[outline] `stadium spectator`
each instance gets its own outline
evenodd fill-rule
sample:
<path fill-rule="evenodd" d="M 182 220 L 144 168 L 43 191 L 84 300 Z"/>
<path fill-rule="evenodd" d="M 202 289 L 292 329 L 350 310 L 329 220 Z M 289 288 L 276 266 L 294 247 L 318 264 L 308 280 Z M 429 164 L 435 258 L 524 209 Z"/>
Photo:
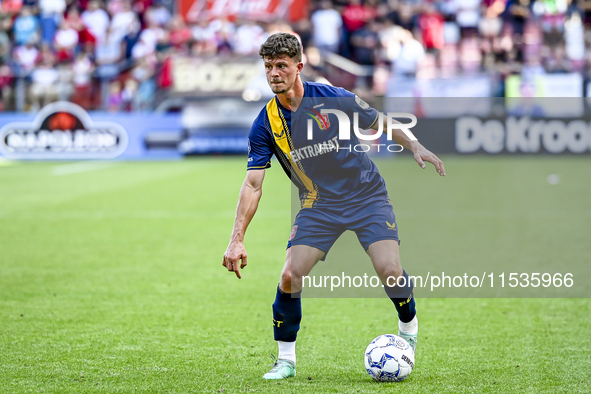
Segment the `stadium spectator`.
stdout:
<path fill-rule="evenodd" d="M 66 0 L 39 0 L 40 17 L 39 17 L 41 29 L 41 41 L 53 45 L 55 33 L 63 18 L 66 7 Z"/>
<path fill-rule="evenodd" d="M 375 17 L 375 12 L 371 9 L 362 4 L 361 0 L 351 0 L 343 9 L 342 14 L 343 24 L 344 28 L 347 33 L 352 33 L 364 27 L 366 22 L 370 19 Z"/>
<path fill-rule="evenodd" d="M 49 43 L 42 43 L 40 47 L 40 50 L 38 60 L 38 64 L 42 64 L 42 63 L 55 65 L 57 59 L 55 53 L 50 46 Z"/>
<path fill-rule="evenodd" d="M 111 15 L 111 20 L 110 25 L 111 33 L 117 40 L 121 41 L 130 37 L 135 37 L 141 29 L 141 25 L 137 14 L 132 10 L 131 5 L 128 1 L 121 1 L 116 9 L 113 9 L 113 13 Z"/>
<path fill-rule="evenodd" d="M 73 87 L 74 88 L 72 98 L 71 96 L 71 101 L 86 109 L 90 109 L 92 101 L 91 102 L 92 92 L 92 74 L 95 68 L 95 67 L 89 55 L 84 52 L 79 52 L 76 57 L 71 67 Z"/>
<path fill-rule="evenodd" d="M 79 9 L 75 6 L 72 6 L 67 10 L 65 20 L 71 28 L 77 31 L 79 38 L 79 42 L 82 46 L 86 46 L 87 43 L 91 43 L 93 46 L 95 41 L 93 36 L 89 33 L 81 17 Z"/>
<path fill-rule="evenodd" d="M 193 55 L 199 56 L 200 55 L 209 56 L 215 54 L 217 50 L 217 43 L 215 30 L 212 28 L 211 24 L 206 21 L 202 21 L 198 24 L 193 26 L 191 30 L 192 34 L 192 37 L 194 41 L 191 50 Z"/>
<path fill-rule="evenodd" d="M 16 45 L 24 45 L 30 42 L 35 44 L 39 38 L 39 22 L 37 16 L 33 14 L 30 7 L 22 7 L 18 17 L 15 20 L 13 26 L 13 32 L 14 40 Z"/>
<path fill-rule="evenodd" d="M 31 79 L 32 83 L 30 89 L 30 94 L 32 109 L 33 112 L 38 111 L 41 105 L 47 105 L 47 104 L 58 100 L 59 94 L 57 83 L 59 78 L 59 74 L 54 65 L 49 59 L 41 63 L 31 74 Z"/>
<path fill-rule="evenodd" d="M 254 20 L 249 20 L 240 24 L 236 31 L 233 44 L 234 52 L 241 55 L 250 55 L 257 54 L 261 44 L 263 43 L 266 38 L 263 28 L 256 24 Z"/>
<path fill-rule="evenodd" d="M 60 27 L 57 31 L 54 38 L 54 47 L 57 52 L 57 57 L 59 62 L 68 61 L 72 61 L 74 58 L 76 49 L 79 43 L 79 35 L 77 31 L 71 27 L 69 23 L 65 20 L 63 20 L 60 25 Z"/>
<path fill-rule="evenodd" d="M 133 11 L 137 13 L 140 18 L 140 20 L 143 20 L 143 17 L 147 9 L 152 5 L 153 1 L 154 0 L 135 0 L 132 7 Z"/>
<path fill-rule="evenodd" d="M 0 64 L 0 112 L 6 111 L 7 104 L 10 100 L 12 95 L 12 90 L 11 85 L 14 76 L 12 71 L 8 65 L 4 64 Z"/>
<path fill-rule="evenodd" d="M 459 26 L 462 37 L 471 37 L 476 35 L 480 19 L 480 0 L 454 0 L 457 4 L 456 21 Z"/>
<path fill-rule="evenodd" d="M 181 15 L 176 15 L 169 21 L 169 41 L 170 45 L 174 47 L 178 51 L 182 53 L 188 53 L 188 45 L 192 38 L 191 29 L 187 27 Z"/>
<path fill-rule="evenodd" d="M 369 20 L 366 25 L 353 33 L 351 37 L 351 42 L 353 49 L 354 59 L 359 63 L 363 65 L 370 65 L 375 64 L 378 47 L 380 41 L 377 33 L 378 31 L 378 26 L 375 21 Z"/>
<path fill-rule="evenodd" d="M 394 60 L 394 73 L 398 75 L 412 76 L 416 75 L 418 64 L 425 56 L 425 51 L 422 45 L 414 38 L 412 33 L 408 30 L 404 30 L 401 39 L 401 48 L 399 56 Z"/>
<path fill-rule="evenodd" d="M 513 30 L 513 33 L 520 37 L 524 32 L 525 25 L 527 21 L 531 15 L 531 0 L 509 0 L 507 4 L 506 9 L 504 15 L 505 19 L 511 26 Z"/>
<path fill-rule="evenodd" d="M 136 80 L 132 78 L 130 78 L 125 81 L 123 90 L 121 94 L 123 110 L 129 112 L 134 110 L 138 107 L 136 102 L 137 98 L 138 84 Z"/>
<path fill-rule="evenodd" d="M 111 19 L 112 19 L 114 15 L 122 11 L 123 7 L 123 4 L 124 0 L 107 0 L 106 3 L 105 9 L 109 15 Z"/>
<path fill-rule="evenodd" d="M 571 69 L 578 71 L 582 70 L 584 65 L 585 49 L 585 45 L 584 30 L 581 15 L 577 12 L 573 12 L 565 24 L 565 36 L 566 54 L 571 63 Z"/>
<path fill-rule="evenodd" d="M 98 42 L 95 48 L 95 55 L 94 59 L 97 66 L 96 73 L 99 78 L 109 80 L 109 81 L 119 75 L 120 67 L 119 62 L 123 59 L 124 51 L 122 42 L 117 39 L 119 38 L 112 34 L 110 29 L 108 29 L 105 38 L 101 41 Z"/>
<path fill-rule="evenodd" d="M 146 11 L 144 15 L 144 19 L 146 22 L 146 24 L 153 24 L 162 27 L 166 26 L 169 22 L 172 17 L 171 13 L 169 11 L 166 7 L 161 0 L 156 0 Z"/>
<path fill-rule="evenodd" d="M 39 51 L 31 40 L 24 45 L 20 45 L 16 47 L 13 51 L 14 67 L 14 75 L 17 77 L 24 77 L 29 76 L 34 69 L 37 64 L 39 57 Z"/>
<path fill-rule="evenodd" d="M 105 10 L 101 8 L 101 3 L 97 0 L 92 0 L 88 2 L 88 7 L 81 15 L 82 20 L 88 32 L 93 38 L 88 40 L 96 44 L 105 38 L 108 27 L 109 29 L 110 21 L 109 16 Z"/>
<path fill-rule="evenodd" d="M 217 49 L 217 54 L 231 54 L 232 50 L 233 50 L 232 45 L 234 41 L 234 37 L 236 29 L 234 23 L 227 18 L 222 18 L 211 21 L 212 28 L 215 33 Z"/>
<path fill-rule="evenodd" d="M 438 12 L 433 3 L 428 2 L 423 5 L 423 10 L 418 19 L 418 26 L 420 30 L 422 41 L 427 51 L 438 51 L 444 47 L 444 17 Z"/>
<path fill-rule="evenodd" d="M 7 64 L 10 60 L 10 54 L 11 44 L 10 39 L 8 35 L 5 31 L 0 30 L 0 64 Z"/>
<path fill-rule="evenodd" d="M 380 58 L 384 63 L 391 64 L 400 54 L 402 44 L 401 43 L 404 33 L 404 29 L 397 25 L 393 24 L 392 20 L 387 17 L 384 21 L 384 25 L 378 34 L 379 36 L 381 47 L 380 54 Z"/>
<path fill-rule="evenodd" d="M 475 74 L 479 70 L 482 58 L 479 42 L 477 36 L 471 36 L 463 39 L 460 46 L 460 65 L 464 73 L 469 74 Z"/>
<path fill-rule="evenodd" d="M 150 23 L 147 28 L 141 31 L 139 38 L 132 50 L 131 54 L 133 59 L 139 59 L 155 53 L 158 44 L 165 42 L 168 36 L 166 31 L 156 24 L 151 22 Z"/>
<path fill-rule="evenodd" d="M 328 0 L 324 0 L 320 3 L 321 8 L 313 13 L 311 19 L 313 30 L 313 34 L 312 39 L 313 43 L 321 52 L 325 51 L 337 53 L 338 52 L 340 41 L 342 23 L 342 19 L 340 15 L 336 10 L 332 8 L 332 3 Z"/>
<path fill-rule="evenodd" d="M 155 96 L 156 87 L 156 83 L 154 79 L 155 63 L 152 57 L 148 56 L 143 58 L 139 61 L 137 66 L 133 69 L 131 74 L 134 80 L 138 82 L 138 88 L 136 98 L 136 109 L 142 111 L 150 109 L 150 108 Z"/>
<path fill-rule="evenodd" d="M 394 24 L 403 28 L 410 31 L 414 31 L 417 22 L 416 21 L 417 18 L 413 11 L 413 8 L 411 4 L 404 2 L 397 5 L 387 16 Z"/>
<path fill-rule="evenodd" d="M 23 5 L 23 1 L 21 0 L 2 0 L 2 1 L 0 5 L 0 15 L 5 15 L 10 17 L 10 18 L 20 12 Z"/>
<path fill-rule="evenodd" d="M 121 83 L 117 80 L 113 80 L 109 85 L 109 90 L 107 110 L 111 112 L 117 112 L 121 110 L 123 101 L 121 94 Z"/>

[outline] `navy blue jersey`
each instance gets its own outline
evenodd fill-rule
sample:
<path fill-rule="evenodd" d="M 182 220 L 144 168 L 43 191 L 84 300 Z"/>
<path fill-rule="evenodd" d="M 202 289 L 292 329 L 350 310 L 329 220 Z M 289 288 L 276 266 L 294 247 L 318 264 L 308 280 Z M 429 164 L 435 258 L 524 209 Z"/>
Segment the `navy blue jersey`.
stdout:
<path fill-rule="evenodd" d="M 357 114 L 359 128 L 366 129 L 374 127 L 379 119 L 378 112 L 347 90 L 318 83 L 304 82 L 304 97 L 295 112 L 285 109 L 276 97 L 270 100 L 254 122 L 249 135 L 249 145 L 248 170 L 269 168 L 272 155 L 275 154 L 286 173 L 299 190 L 302 207 L 307 208 L 324 205 L 347 204 L 357 201 L 367 201 L 382 198 L 387 195 L 385 184 L 377 168 L 364 151 L 359 140 L 351 129 L 349 139 L 339 138 L 339 120 L 336 114 L 321 114 L 322 110 L 332 110 L 337 109 L 348 115 L 352 125 L 354 118 L 353 112 Z M 362 144 L 369 145 L 372 141 L 363 141 Z"/>

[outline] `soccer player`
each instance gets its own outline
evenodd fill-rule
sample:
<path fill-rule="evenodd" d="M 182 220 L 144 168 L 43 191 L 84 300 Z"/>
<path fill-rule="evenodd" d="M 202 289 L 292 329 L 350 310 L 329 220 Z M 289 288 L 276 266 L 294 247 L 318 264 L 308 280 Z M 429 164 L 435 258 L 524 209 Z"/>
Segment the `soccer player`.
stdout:
<path fill-rule="evenodd" d="M 257 209 L 261 196 L 265 170 L 271 166 L 271 156 L 275 154 L 285 172 L 299 189 L 302 209 L 298 213 L 289 238 L 285 261 L 273 306 L 274 339 L 278 342 L 279 354 L 272 369 L 264 375 L 264 379 L 284 379 L 295 375 L 296 354 L 295 345 L 301 319 L 301 301 L 302 277 L 307 275 L 318 261 L 323 259 L 339 236 L 346 230 L 354 230 L 362 246 L 370 257 L 376 272 L 384 284 L 385 291 L 397 309 L 399 320 L 399 333 L 415 350 L 417 341 L 418 328 L 412 282 L 400 265 L 398 231 L 393 210 L 384 182 L 375 165 L 366 154 L 350 148 L 359 140 L 353 135 L 349 141 L 338 139 L 338 123 L 335 114 L 331 118 L 318 116 L 312 141 L 305 128 L 293 127 L 296 118 L 305 118 L 315 107 L 319 110 L 326 104 L 321 100 L 340 100 L 341 105 L 358 112 L 360 128 L 379 130 L 378 113 L 355 95 L 343 89 L 317 83 L 303 82 L 300 77 L 303 66 L 301 45 L 295 36 L 287 33 L 277 33 L 270 36 L 261 47 L 259 54 L 263 58 L 268 82 L 276 96 L 262 110 L 253 124 L 249 136 L 249 152 L 246 178 L 240 191 L 235 221 L 229 245 L 223 257 L 223 266 L 241 279 L 241 271 L 247 264 L 247 255 L 243 241 L 246 230 Z M 444 165 L 440 159 L 421 145 L 412 134 L 394 128 L 391 139 L 413 153 L 415 160 L 423 169 L 426 161 L 432 163 L 440 175 L 445 176 Z"/>

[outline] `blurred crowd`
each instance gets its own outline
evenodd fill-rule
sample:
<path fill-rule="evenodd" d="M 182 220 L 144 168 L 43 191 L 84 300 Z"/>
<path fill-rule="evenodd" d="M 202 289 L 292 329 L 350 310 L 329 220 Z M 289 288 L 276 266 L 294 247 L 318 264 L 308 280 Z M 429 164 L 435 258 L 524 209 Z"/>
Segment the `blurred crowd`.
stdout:
<path fill-rule="evenodd" d="M 150 109 L 158 98 L 172 86 L 172 56 L 176 54 L 195 56 L 256 55 L 261 43 L 274 31 L 294 31 L 300 36 L 310 60 L 321 58 L 323 53 L 332 52 L 363 65 L 380 67 L 390 73 L 409 76 L 442 77 L 484 72 L 504 76 L 511 74 L 534 75 L 557 72 L 579 72 L 587 75 L 591 67 L 591 56 L 586 49 L 590 45 L 591 0 L 366 0 L 310 1 L 309 17 L 288 25 L 283 22 L 265 23 L 233 18 L 214 19 L 188 24 L 180 15 L 170 12 L 175 7 L 160 0 L 108 0 L 105 4 L 98 0 L 0 0 L 0 109 L 36 110 L 45 104 L 60 99 L 72 101 L 87 109 L 118 111 Z"/>
<path fill-rule="evenodd" d="M 431 78 L 481 73 L 493 74 L 502 79 L 507 75 L 517 73 L 527 77 L 547 73 L 581 72 L 588 78 L 591 68 L 591 52 L 586 50 L 591 43 L 591 0 L 415 0 L 344 0 L 333 2 L 322 0 L 317 3 L 309 21 L 299 32 L 306 43 L 321 49 L 338 53 L 361 64 L 383 66 L 391 73 Z"/>

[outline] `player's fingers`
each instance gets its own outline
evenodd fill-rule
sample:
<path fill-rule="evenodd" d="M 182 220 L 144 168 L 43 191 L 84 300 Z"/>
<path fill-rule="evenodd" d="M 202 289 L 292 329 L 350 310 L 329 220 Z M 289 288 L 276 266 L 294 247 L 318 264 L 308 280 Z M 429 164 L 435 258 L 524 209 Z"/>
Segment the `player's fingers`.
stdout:
<path fill-rule="evenodd" d="M 229 259 L 227 259 L 226 266 L 227 270 L 229 271 L 233 271 L 233 267 L 234 263 Z"/>
<path fill-rule="evenodd" d="M 434 164 L 438 172 L 441 176 L 444 176 L 445 174 L 443 163 L 438 157 L 434 155 Z"/>
<path fill-rule="evenodd" d="M 446 172 L 445 170 L 444 163 L 440 160 L 439 160 L 441 164 L 441 174 L 442 176 L 446 176 Z"/>
<path fill-rule="evenodd" d="M 247 265 L 247 256 L 245 253 L 242 257 L 240 268 L 244 269 L 243 268 Z"/>
<path fill-rule="evenodd" d="M 421 154 L 415 154 L 414 157 L 416 161 L 419 165 L 420 166 L 424 169 L 425 168 L 425 164 L 423 160 L 420 155 Z"/>
<path fill-rule="evenodd" d="M 441 176 L 445 176 L 445 170 L 443 164 L 443 163 L 436 155 L 432 154 L 428 156 L 424 159 L 431 163 L 435 166 L 436 170 Z"/>
<path fill-rule="evenodd" d="M 241 277 L 240 268 L 236 261 L 236 264 L 234 264 L 234 271 L 236 275 L 239 278 L 237 279 L 241 279 Z"/>
<path fill-rule="evenodd" d="M 430 159 L 429 161 L 434 165 L 438 173 L 442 174 L 442 169 L 441 167 L 442 163 L 434 154 Z"/>

